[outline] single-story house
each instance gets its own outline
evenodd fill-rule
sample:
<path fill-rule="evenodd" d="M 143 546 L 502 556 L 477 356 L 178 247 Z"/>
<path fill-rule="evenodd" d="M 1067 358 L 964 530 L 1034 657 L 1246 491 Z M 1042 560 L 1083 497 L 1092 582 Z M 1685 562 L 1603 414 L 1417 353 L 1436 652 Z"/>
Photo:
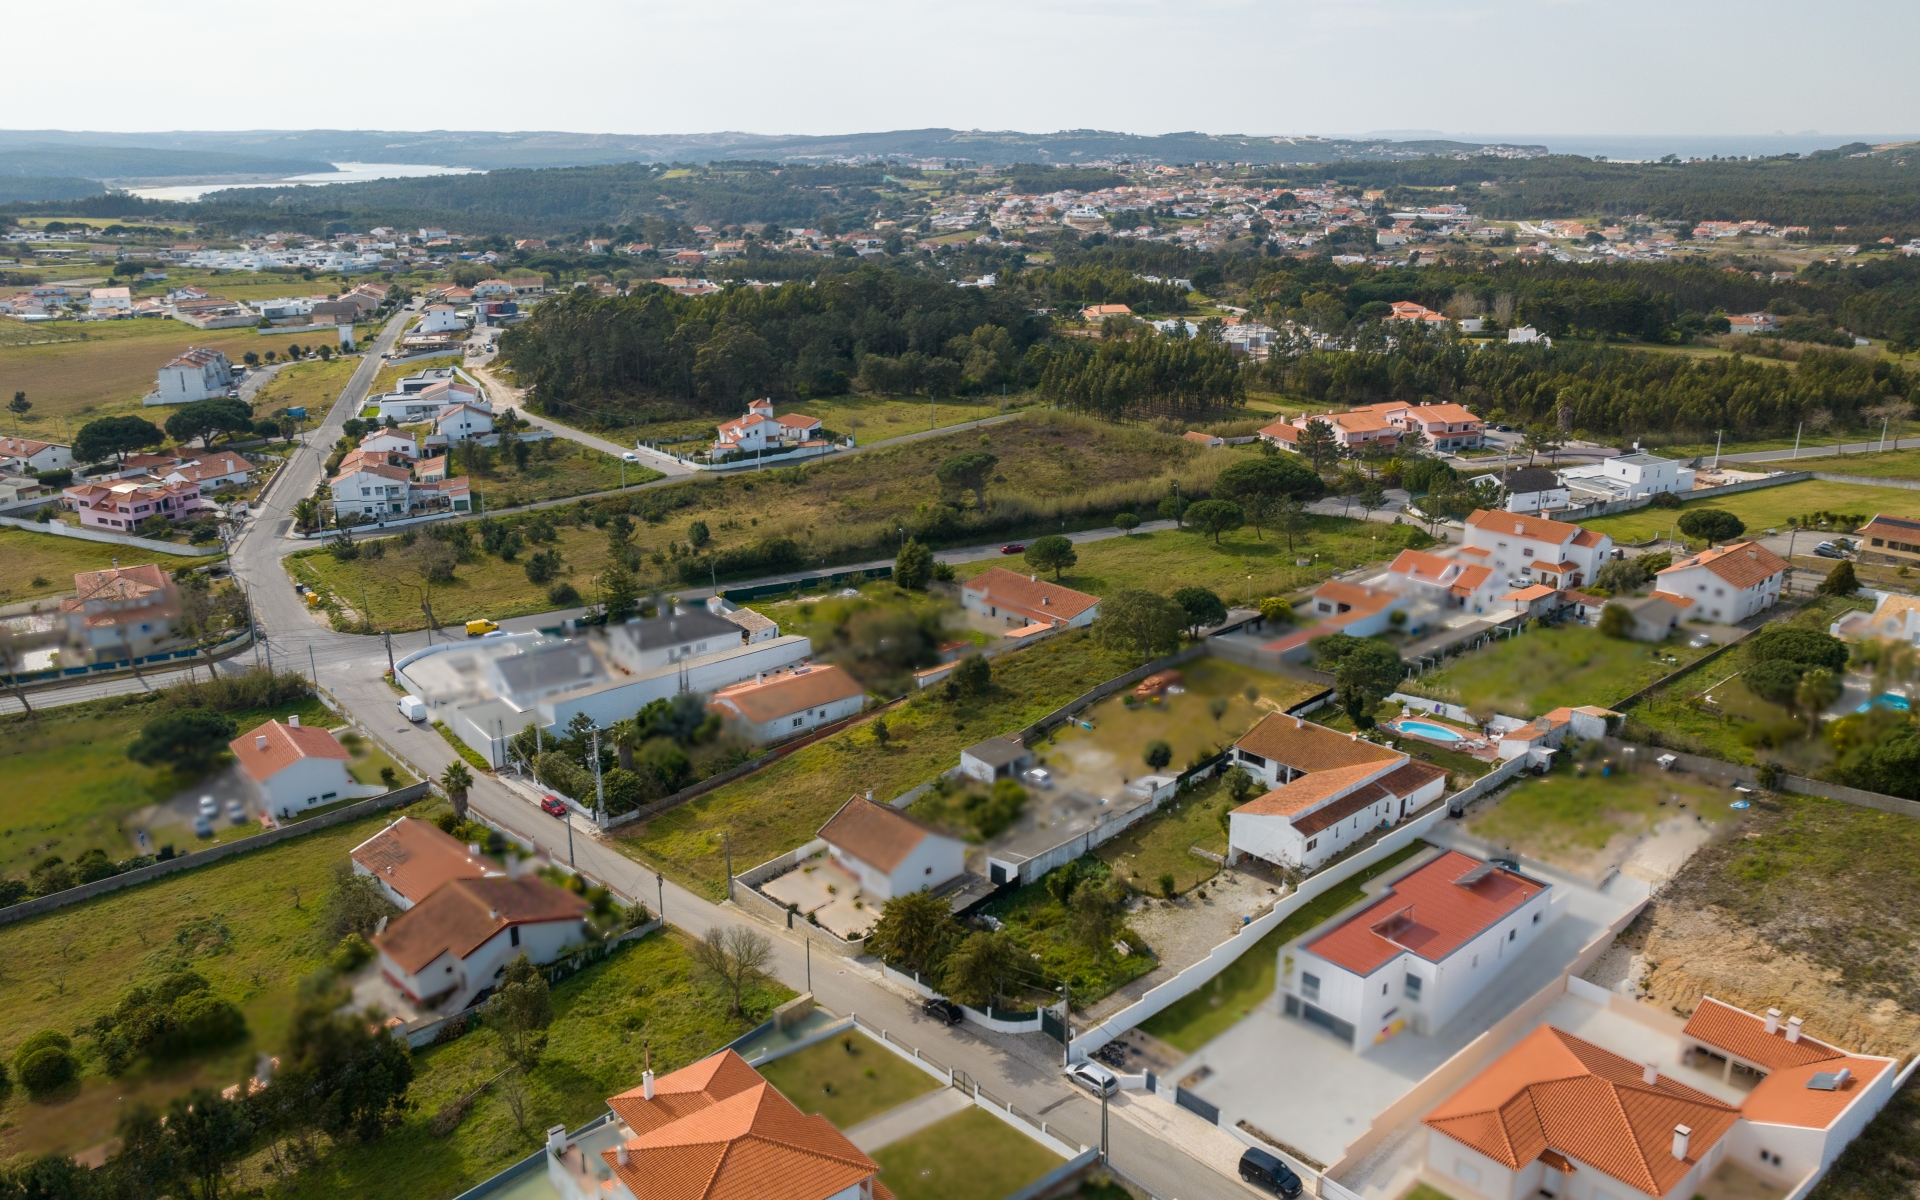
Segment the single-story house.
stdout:
<path fill-rule="evenodd" d="M 1000 778 L 1016 778 L 1034 762 L 1035 756 L 1018 735 L 1014 734 L 987 740 L 965 749 L 960 753 L 960 773 L 988 785 Z"/>
<path fill-rule="evenodd" d="M 276 816 L 285 819 L 308 808 L 363 793 L 348 773 L 349 752 L 326 730 L 301 725 L 296 715 L 283 722 L 271 719 L 229 743 L 236 760 L 256 786 L 264 809 Z"/>
<path fill-rule="evenodd" d="M 537 878 L 504 876 L 450 880 L 394 919 L 373 939 L 383 976 L 417 1005 L 452 1013 L 466 1009 L 498 982 L 513 959 L 524 953 L 536 966 L 552 962 L 585 942 L 587 903 L 582 897 Z"/>
<path fill-rule="evenodd" d="M 834 665 L 797 665 L 789 669 L 758 673 L 754 679 L 723 687 L 713 694 L 707 709 L 740 726 L 751 741 L 764 744 L 798 736 L 811 729 L 857 715 L 865 705 L 865 687 L 844 670 Z"/>
<path fill-rule="evenodd" d="M 863 891 L 880 902 L 919 890 L 939 891 L 964 873 L 965 843 L 942 834 L 900 811 L 862 796 L 852 797 L 820 829 L 819 837 L 827 843 L 831 857 L 859 879 Z"/>
<path fill-rule="evenodd" d="M 385 896 L 403 910 L 411 909 L 445 884 L 456 879 L 475 879 L 505 874 L 496 864 L 480 856 L 477 845 L 464 844 L 431 823 L 414 817 L 401 817 L 349 852 L 354 872 L 374 879 Z"/>
<path fill-rule="evenodd" d="M 1090 624 L 1099 614 L 1100 598 L 1039 579 L 1034 575 L 1025 575 L 994 566 L 962 585 L 962 606 L 966 611 L 1013 626 L 1041 624 L 1053 627 L 1079 628 Z"/>

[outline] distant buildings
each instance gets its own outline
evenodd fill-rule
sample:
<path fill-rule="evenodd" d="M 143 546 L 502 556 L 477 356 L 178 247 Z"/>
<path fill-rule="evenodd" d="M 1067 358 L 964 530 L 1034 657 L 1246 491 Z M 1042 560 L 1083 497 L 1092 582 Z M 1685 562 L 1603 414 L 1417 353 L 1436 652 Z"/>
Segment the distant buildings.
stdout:
<path fill-rule="evenodd" d="M 816 418 L 796 413 L 776 417 L 771 400 L 760 399 L 750 402 L 747 415 L 719 425 L 711 450 L 715 454 L 755 453 L 788 450 L 818 439 L 823 424 Z"/>
<path fill-rule="evenodd" d="M 1862 561 L 1886 563 L 1892 565 L 1908 565 L 1920 563 L 1920 521 L 1877 514 L 1853 535 L 1860 549 Z"/>
<path fill-rule="evenodd" d="M 1453 403 L 1425 403 L 1414 405 L 1392 402 L 1357 407 L 1340 413 L 1307 414 L 1260 429 L 1259 436 L 1281 448 L 1299 451 L 1300 432 L 1315 420 L 1326 424 L 1332 430 L 1334 443 L 1345 450 L 1377 442 L 1389 449 L 1396 448 L 1408 432 L 1418 430 L 1431 448 L 1444 453 L 1478 447 L 1484 440 L 1484 423 L 1467 408 Z"/>
<path fill-rule="evenodd" d="M 1500 471 L 1469 478 L 1468 482 L 1477 488 L 1502 490 L 1507 494 L 1500 507 L 1506 511 L 1529 514 L 1541 514 L 1570 507 L 1568 487 L 1555 472 L 1539 467 L 1508 467 Z"/>

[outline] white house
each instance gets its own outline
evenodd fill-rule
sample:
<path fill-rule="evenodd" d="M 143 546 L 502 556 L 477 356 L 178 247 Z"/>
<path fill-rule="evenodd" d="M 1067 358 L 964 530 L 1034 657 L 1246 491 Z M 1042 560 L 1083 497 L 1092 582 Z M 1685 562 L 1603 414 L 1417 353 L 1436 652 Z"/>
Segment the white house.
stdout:
<path fill-rule="evenodd" d="M 351 513 L 373 518 L 385 515 L 405 515 L 410 509 L 411 479 L 406 468 L 364 462 L 343 471 L 330 482 L 335 515 Z"/>
<path fill-rule="evenodd" d="M 1229 818 L 1229 857 L 1246 854 L 1283 867 L 1315 867 L 1350 847 L 1373 830 L 1397 823 L 1443 795 L 1449 773 L 1443 768 L 1412 760 L 1407 754 L 1305 721 L 1299 717 L 1277 713 L 1266 716 L 1234 745 L 1233 763 L 1266 786 L 1266 792 L 1231 811 Z"/>
<path fill-rule="evenodd" d="M 369 793 L 348 776 L 349 753 L 327 730 L 301 726 L 296 715 L 284 723 L 272 719 L 228 743 L 236 761 L 254 783 L 265 810 L 283 819 L 311 807 Z"/>
<path fill-rule="evenodd" d="M 717 438 L 710 449 L 715 453 L 771 451 L 794 447 L 819 437 L 822 424 L 817 418 L 795 413 L 776 417 L 771 400 L 761 399 L 750 402 L 747 415 L 718 426 Z"/>
<path fill-rule="evenodd" d="M 1461 556 L 1491 567 L 1499 579 L 1542 583 L 1557 589 L 1576 588 L 1591 580 L 1613 551 L 1611 537 L 1560 521 L 1496 510 L 1477 510 L 1466 519 Z"/>
<path fill-rule="evenodd" d="M 1317 620 L 1311 631 L 1314 638 L 1339 631 L 1355 637 L 1370 637 L 1392 628 L 1395 612 L 1406 614 L 1405 627 L 1411 630 L 1420 624 L 1413 618 L 1420 610 L 1422 598 L 1415 590 L 1404 592 L 1330 579 L 1315 590 L 1305 609 Z M 1466 569 L 1460 578 L 1474 584 L 1476 594 L 1485 587 L 1478 573 L 1468 574 L 1473 566 L 1484 565 L 1471 558 L 1461 559 Z"/>
<path fill-rule="evenodd" d="M 466 845 L 429 822 L 413 817 L 401 817 L 350 851 L 353 872 L 374 879 L 386 897 L 403 910 L 410 909 L 451 880 L 483 878 L 505 874 L 500 867 L 478 854 L 478 845 Z"/>
<path fill-rule="evenodd" d="M 161 478 L 174 483 L 195 483 L 208 492 L 225 487 L 244 487 L 250 480 L 254 465 L 240 454 L 222 451 L 185 459 L 171 470 L 164 473 Z"/>
<path fill-rule="evenodd" d="M 0 437 L 0 469 L 9 474 L 29 474 L 56 471 L 70 468 L 76 465 L 69 446 L 54 443 L 16 437 Z"/>
<path fill-rule="evenodd" d="M 1675 460 L 1665 459 L 1643 451 L 1605 459 L 1594 464 L 1564 468 L 1559 474 L 1563 483 L 1572 488 L 1610 500 L 1638 498 L 1664 492 L 1684 494 L 1693 490 L 1696 472 Z"/>
<path fill-rule="evenodd" d="M 408 387 L 409 380 L 402 380 L 400 389 L 376 398 L 379 407 L 378 418 L 383 423 L 390 419 L 403 423 L 434 420 L 447 408 L 462 404 L 490 413 L 492 407 L 481 398 L 477 388 L 458 379 L 445 378 L 423 383 L 417 387 Z"/>
<path fill-rule="evenodd" d="M 1467 481 L 1474 487 L 1488 491 L 1501 488 L 1507 495 L 1500 507 L 1505 511 L 1534 514 L 1567 508 L 1570 504 L 1568 487 L 1554 471 L 1536 467 L 1510 467 L 1500 471 L 1472 477 Z"/>
<path fill-rule="evenodd" d="M 465 1009 L 501 979 L 510 961 L 524 953 L 536 966 L 550 963 L 586 943 L 585 899 L 532 876 L 452 879 L 389 922 L 385 930 L 373 937 L 383 976 L 418 1006 L 451 1013 Z"/>
<path fill-rule="evenodd" d="M 381 429 L 364 435 L 358 448 L 377 456 L 396 455 L 410 462 L 420 458 L 420 448 L 412 433 L 397 430 Z"/>
<path fill-rule="evenodd" d="M 412 332 L 422 334 L 457 332 L 465 329 L 465 324 L 460 320 L 454 307 L 447 304 L 435 304 L 427 306 L 417 325 Z"/>
<path fill-rule="evenodd" d="M 919 890 L 938 891 L 964 873 L 965 843 L 939 833 L 895 808 L 857 795 L 841 807 L 821 829 L 819 835 L 828 845 L 832 858 L 857 877 L 864 892 L 880 902 Z"/>
<path fill-rule="evenodd" d="M 1782 1024 L 1777 1008 L 1761 1018 L 1706 996 L 1681 1031 L 1677 1062 L 1669 1039 L 1648 1036 L 1643 1043 L 1652 1052 L 1638 1062 L 1546 1023 L 1538 1026 L 1426 1115 L 1425 1174 L 1463 1200 L 1528 1200 L 1540 1194 L 1575 1200 L 1686 1200 L 1717 1185 L 1739 1191 L 1806 1195 L 1892 1095 L 1899 1063 L 1895 1059 L 1845 1052 L 1805 1036 L 1797 1016 Z M 1730 1078 L 1736 1065 L 1758 1084 L 1735 1085 Z"/>
<path fill-rule="evenodd" d="M 232 367 L 224 352 L 205 348 L 190 348 L 158 369 L 156 385 L 157 403 L 179 404 L 226 396 L 233 384 Z"/>
<path fill-rule="evenodd" d="M 1564 745 L 1566 737 L 1571 735 L 1590 740 L 1604 738 L 1614 727 L 1613 723 L 1621 718 L 1620 713 L 1595 706 L 1582 706 L 1578 708 L 1561 707 L 1533 720 L 1504 731 L 1499 734 L 1498 753 L 1502 761 L 1525 756 L 1529 758 L 1528 766 L 1550 765 L 1552 754 Z"/>
<path fill-rule="evenodd" d="M 1551 347 L 1551 338 L 1538 332 L 1535 328 L 1529 325 L 1510 328 L 1507 332 L 1507 340 L 1509 344 L 1532 344 L 1537 343 Z"/>
<path fill-rule="evenodd" d="M 1656 574 L 1657 594 L 1667 593 L 1694 601 L 1694 617 L 1733 624 L 1759 613 L 1777 602 L 1789 564 L 1760 543 L 1749 541 L 1709 549 L 1676 563 Z"/>
<path fill-rule="evenodd" d="M 1479 614 L 1493 611 L 1499 607 L 1498 597 L 1505 589 L 1505 580 L 1495 579 L 1491 566 L 1423 551 L 1403 550 L 1388 567 L 1388 582 L 1404 596 L 1417 596 L 1444 610 L 1454 609 Z"/>
<path fill-rule="evenodd" d="M 1300 944 L 1280 949 L 1279 978 L 1283 1014 L 1320 1026 L 1361 1053 L 1408 1030 L 1426 1036 L 1445 1027 L 1552 923 L 1550 884 L 1451 850 L 1392 883 L 1376 900 Z"/>
<path fill-rule="evenodd" d="M 1873 612 L 1848 612 L 1830 626 L 1829 633 L 1838 638 L 1857 640 L 1866 638 L 1902 642 L 1920 647 L 1920 598 L 1891 592 L 1880 592 Z"/>
<path fill-rule="evenodd" d="M 61 600 L 59 608 L 65 624 L 67 650 L 63 654 L 62 665 L 119 661 L 148 655 L 173 644 L 182 613 L 181 597 L 174 581 L 158 566 L 150 563 L 75 573 L 73 595 Z"/>
<path fill-rule="evenodd" d="M 444 440 L 450 445 L 487 436 L 493 432 L 492 414 L 471 404 L 461 403 L 442 410 L 434 420 L 436 436 Z"/>
<path fill-rule="evenodd" d="M 1012 626 L 1038 625 L 1059 628 L 1077 628 L 1091 624 L 1099 615 L 1099 598 L 1058 584 L 1039 580 L 1036 575 L 1025 575 L 994 566 L 962 585 L 962 606 L 966 611 Z"/>
<path fill-rule="evenodd" d="M 867 697 L 864 686 L 841 668 L 831 665 L 797 665 L 786 670 L 766 673 L 715 691 L 707 708 L 738 726 L 753 743 L 762 744 L 783 740 L 860 713 Z"/>
<path fill-rule="evenodd" d="M 133 306 L 130 288 L 123 286 L 117 287 L 98 287 L 90 289 L 89 298 L 89 312 L 98 315 L 106 315 L 131 313 Z"/>

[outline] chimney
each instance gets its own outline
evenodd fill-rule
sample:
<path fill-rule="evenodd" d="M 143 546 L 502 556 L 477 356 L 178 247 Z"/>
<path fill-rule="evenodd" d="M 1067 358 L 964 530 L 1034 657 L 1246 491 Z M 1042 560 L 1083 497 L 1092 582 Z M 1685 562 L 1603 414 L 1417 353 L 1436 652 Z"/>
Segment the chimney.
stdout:
<path fill-rule="evenodd" d="M 757 685 L 763 685 L 766 681 L 766 675 L 764 671 L 763 672 L 757 672 L 755 681 Z"/>
<path fill-rule="evenodd" d="M 1788 1019 L 1786 1034 L 1786 1041 L 1790 1043 L 1796 1043 L 1801 1039 L 1803 1021 L 1801 1017 L 1795 1016 Z"/>
<path fill-rule="evenodd" d="M 1682 1161 L 1687 1161 L 1691 1131 L 1688 1126 L 1682 1124 L 1674 1126 L 1672 1146 L 1672 1154 L 1675 1159 Z"/>
<path fill-rule="evenodd" d="M 865 791 L 865 799 L 870 802 L 873 801 L 873 792 L 870 788 Z"/>
<path fill-rule="evenodd" d="M 616 1148 L 616 1161 L 619 1166 L 625 1167 L 630 1165 L 629 1152 L 627 1145 L 623 1143 Z"/>
<path fill-rule="evenodd" d="M 556 1155 L 563 1154 L 566 1148 L 566 1126 L 562 1124 L 548 1128 L 547 1132 L 546 1147 L 549 1153 Z"/>
<path fill-rule="evenodd" d="M 268 746 L 268 739 L 266 735 L 256 735 L 255 740 L 256 748 L 261 751 L 265 751 Z"/>
<path fill-rule="evenodd" d="M 300 718 L 296 715 L 290 715 L 287 722 L 289 728 L 300 728 Z"/>
<path fill-rule="evenodd" d="M 1642 1079 L 1644 1084 L 1651 1086 L 1657 1085 L 1658 1079 L 1658 1071 L 1656 1063 L 1648 1062 L 1643 1065 Z"/>
<path fill-rule="evenodd" d="M 1777 1008 L 1769 1008 L 1766 1013 L 1763 1029 L 1764 1033 L 1770 1036 L 1779 1032 L 1781 1021 L 1781 1011 Z"/>
<path fill-rule="evenodd" d="M 1750 559 L 1757 561 L 1757 551 L 1749 548 L 1747 554 Z"/>
<path fill-rule="evenodd" d="M 1030 574 L 1030 582 L 1037 582 L 1037 574 Z"/>
<path fill-rule="evenodd" d="M 643 1086 L 643 1097 L 648 1100 L 654 1099 L 655 1093 L 655 1075 L 650 1069 L 643 1072 L 642 1082 Z"/>
<path fill-rule="evenodd" d="M 477 841 L 467 843 L 467 848 L 470 856 L 477 857 L 481 854 L 481 844 Z"/>
<path fill-rule="evenodd" d="M 1300 716 L 1296 715 L 1295 717 L 1296 729 L 1302 729 L 1304 726 L 1304 719 Z"/>

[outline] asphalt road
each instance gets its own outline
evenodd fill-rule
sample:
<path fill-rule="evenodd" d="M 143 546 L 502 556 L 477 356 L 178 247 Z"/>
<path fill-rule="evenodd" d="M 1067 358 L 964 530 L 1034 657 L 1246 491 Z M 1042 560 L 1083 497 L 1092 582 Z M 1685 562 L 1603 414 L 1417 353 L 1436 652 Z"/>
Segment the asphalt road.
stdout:
<path fill-rule="evenodd" d="M 714 927 L 750 926 L 774 939 L 773 974 L 798 991 L 810 989 L 829 1010 L 860 1015 L 941 1062 L 967 1072 L 987 1090 L 1030 1114 L 1044 1114 L 1051 1130 L 1083 1144 L 1098 1142 L 1100 1107 L 1059 1073 L 1060 1046 L 1040 1035 L 1003 1035 L 928 1020 L 913 1002 L 882 985 L 868 968 L 821 953 L 811 955 L 803 933 L 768 928 L 731 905 L 717 905 L 672 883 L 607 845 L 596 833 L 548 818 L 531 800 L 490 776 L 480 776 L 469 793 L 473 809 L 628 897 L 660 906 L 667 921 L 697 936 Z M 258 653 L 277 667 L 315 676 L 359 723 L 421 777 L 437 777 L 458 755 L 435 731 L 404 721 L 384 678 L 388 652 L 381 638 L 335 632 L 305 607 L 286 579 L 279 560 L 304 544 L 285 537 L 294 503 L 311 493 L 321 478 L 325 452 L 342 434 L 342 422 L 360 409 L 380 365 L 379 353 L 392 347 L 404 323 L 405 313 L 388 323 L 324 420 L 287 462 L 231 546 L 234 577 L 248 590 L 264 641 Z M 1249 1195 L 1251 1190 L 1122 1119 L 1108 1124 L 1114 1165 L 1167 1200 L 1222 1200 Z M 160 685 L 186 674 L 183 670 L 62 689 L 76 699 Z M 395 658 L 445 635 L 412 633 L 391 639 Z M 219 665 L 222 672 L 243 669 L 254 660 L 252 651 Z M 998 554 L 997 547 L 982 547 L 941 556 Z M 1073 535 L 1077 541 L 1119 534 L 1115 529 Z M 547 614 L 510 623 L 543 624 L 555 619 Z"/>

